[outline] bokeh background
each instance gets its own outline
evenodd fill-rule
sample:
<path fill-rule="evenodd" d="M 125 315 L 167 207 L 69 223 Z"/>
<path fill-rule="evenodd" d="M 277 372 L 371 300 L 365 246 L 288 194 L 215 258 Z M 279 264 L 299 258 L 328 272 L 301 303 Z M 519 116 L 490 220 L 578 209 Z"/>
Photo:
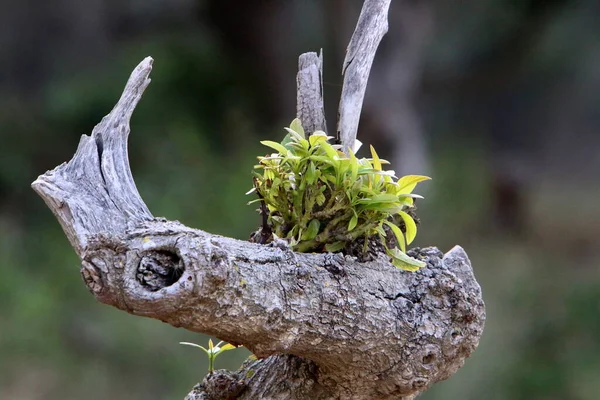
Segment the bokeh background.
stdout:
<path fill-rule="evenodd" d="M 257 141 L 279 138 L 295 114 L 295 73 L 298 54 L 323 48 L 325 61 L 324 77 L 329 129 L 333 133 L 344 52 L 361 8 L 360 0 L 104 0 L 4 1 L 0 1 L 0 400 L 84 399 L 181 399 L 206 373 L 206 359 L 198 350 L 178 345 L 179 340 L 206 344 L 204 336 L 118 311 L 96 302 L 80 281 L 78 260 L 52 214 L 28 186 L 40 174 L 71 158 L 81 134 L 87 134 L 114 105 L 132 69 L 148 54 L 155 58 L 152 82 L 133 116 L 130 149 L 132 170 L 141 194 L 153 213 L 214 233 L 245 239 L 260 221 L 244 194 L 251 186 L 250 172 L 256 156 L 265 152 Z M 435 179 L 421 188 L 427 199 L 418 205 L 422 222 L 416 245 L 436 245 L 445 251 L 458 243 L 468 251 L 485 298 L 489 318 L 479 348 L 454 377 L 433 387 L 422 399 L 600 399 L 600 182 L 600 2 L 593 0 L 393 0 L 390 12 L 390 31 L 381 44 L 369 84 L 358 138 L 392 161 L 397 173 L 427 173 Z M 236 368 L 249 353 L 239 350 L 226 353 L 217 360 L 217 368 Z"/>

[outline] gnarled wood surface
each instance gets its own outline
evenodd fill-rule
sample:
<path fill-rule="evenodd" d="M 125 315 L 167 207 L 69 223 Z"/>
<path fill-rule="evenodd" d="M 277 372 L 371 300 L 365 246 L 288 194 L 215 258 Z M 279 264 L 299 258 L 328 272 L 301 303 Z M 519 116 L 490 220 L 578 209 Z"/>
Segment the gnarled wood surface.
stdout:
<path fill-rule="evenodd" d="M 84 135 L 72 160 L 39 177 L 32 185 L 56 216 L 82 262 L 81 273 L 87 287 L 99 301 L 133 314 L 158 319 L 175 326 L 215 336 L 231 343 L 244 345 L 262 360 L 247 363 L 237 372 L 219 371 L 209 376 L 188 395 L 187 399 L 410 399 L 435 382 L 452 376 L 476 347 L 484 325 L 485 307 L 466 252 L 457 246 L 444 255 L 436 248 L 416 249 L 410 254 L 427 262 L 427 267 L 415 273 L 402 271 L 391 265 L 384 255 L 371 262 L 359 262 L 354 257 L 337 254 L 313 254 L 293 253 L 284 243 L 262 245 L 214 235 L 151 215 L 136 189 L 128 163 L 127 144 L 130 117 L 148 83 L 153 60 L 147 57 L 133 72 L 117 105 L 94 129 L 91 136 Z M 299 117 L 313 121 L 308 129 L 322 125 L 322 93 L 298 108 Z M 305 85 L 309 93 L 315 94 L 320 83 L 320 67 L 310 63 L 307 84 L 299 73 L 299 87 Z"/>

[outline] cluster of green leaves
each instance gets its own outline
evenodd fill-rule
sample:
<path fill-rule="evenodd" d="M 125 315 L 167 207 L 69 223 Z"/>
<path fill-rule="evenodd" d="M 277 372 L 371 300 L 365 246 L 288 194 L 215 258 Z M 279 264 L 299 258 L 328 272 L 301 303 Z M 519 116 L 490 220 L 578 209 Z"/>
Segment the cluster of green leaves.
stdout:
<path fill-rule="evenodd" d="M 259 198 L 248 203 L 261 202 L 261 213 L 267 215 L 266 222 L 268 226 L 263 223 L 262 232 L 266 231 L 272 236 L 287 239 L 292 249 L 301 252 L 339 252 L 359 238 L 364 238 L 363 252 L 367 251 L 369 240 L 377 236 L 384 246 L 394 265 L 402 269 L 414 271 L 424 266 L 423 262 L 405 255 L 406 246 L 412 242 L 417 232 L 416 222 L 408 212 L 413 206 L 414 198 L 422 198 L 412 193 L 417 183 L 431 178 L 423 176 L 411 175 L 397 179 L 392 171 L 384 171 L 381 165 L 390 163 L 379 158 L 371 145 L 371 158 L 358 159 L 355 155 L 356 148 L 345 155 L 340 146 L 328 143 L 333 138 L 318 130 L 306 138 L 300 121 L 296 118 L 287 130 L 288 134 L 281 143 L 263 140 L 262 144 L 277 152 L 260 158 L 254 173 L 254 187 L 249 193 L 256 192 Z"/>

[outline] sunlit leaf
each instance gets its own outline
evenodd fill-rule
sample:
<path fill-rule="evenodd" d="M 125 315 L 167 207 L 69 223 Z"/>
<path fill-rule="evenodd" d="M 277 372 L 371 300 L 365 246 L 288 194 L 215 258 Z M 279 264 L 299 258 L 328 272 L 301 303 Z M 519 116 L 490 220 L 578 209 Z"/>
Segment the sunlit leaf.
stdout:
<path fill-rule="evenodd" d="M 406 246 L 404 234 L 402 232 L 400 228 L 393 223 L 387 220 L 383 222 L 391 229 L 394 234 L 400 248 L 404 253 L 406 250 Z"/>
<path fill-rule="evenodd" d="M 325 132 L 321 131 L 316 131 L 310 136 L 309 137 L 309 142 L 311 146 L 314 146 L 322 142 L 326 142 L 333 137 L 327 136 Z"/>
<path fill-rule="evenodd" d="M 406 239 L 407 245 L 411 243 L 414 239 L 416 236 L 417 232 L 417 228 L 415 222 L 411 216 L 405 212 L 403 211 L 398 212 L 398 213 L 402 218 L 405 224 L 406 230 Z"/>
<path fill-rule="evenodd" d="M 284 146 L 279 143 L 273 141 L 267 140 L 266 140 L 259 142 L 262 144 L 275 150 L 279 152 L 280 154 L 285 155 L 289 152 L 288 151 Z"/>
<path fill-rule="evenodd" d="M 238 347 L 228 343 L 226 344 L 220 348 L 221 353 L 223 351 L 225 351 L 235 349 Z"/>
<path fill-rule="evenodd" d="M 372 157 L 372 162 L 374 169 L 380 171 L 382 170 L 381 163 L 380 159 L 373 146 L 371 145 L 370 144 L 370 149 Z"/>
<path fill-rule="evenodd" d="M 430 177 L 417 175 L 408 175 L 404 176 L 398 180 L 399 190 L 398 188 L 398 193 L 411 193 L 414 189 L 417 183 L 427 180 L 431 179 Z"/>
<path fill-rule="evenodd" d="M 401 269 L 414 272 L 426 265 L 426 263 L 422 261 L 417 260 L 407 255 L 396 248 L 391 248 L 393 249 L 388 249 L 388 253 L 392 258 L 392 264 Z"/>

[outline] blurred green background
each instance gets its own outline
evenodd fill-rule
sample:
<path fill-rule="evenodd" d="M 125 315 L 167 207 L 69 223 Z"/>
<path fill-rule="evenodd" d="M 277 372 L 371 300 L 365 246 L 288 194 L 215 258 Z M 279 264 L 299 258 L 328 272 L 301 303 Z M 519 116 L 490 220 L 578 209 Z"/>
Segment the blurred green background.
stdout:
<path fill-rule="evenodd" d="M 39 175 L 71 158 L 81 134 L 87 134 L 115 104 L 132 69 L 148 54 L 155 58 L 152 81 L 133 117 L 129 147 L 132 168 L 140 193 L 153 213 L 217 234 L 245 239 L 260 221 L 244 194 L 251 186 L 250 172 L 256 156 L 265 152 L 257 141 L 280 138 L 295 113 L 295 73 L 298 54 L 323 48 L 325 57 L 325 89 L 329 126 L 333 133 L 344 51 L 359 15 L 360 0 L 252 0 L 223 2 L 216 0 L 70 0 L 4 2 L 0 1 L 0 330 L 0 399 L 182 399 L 206 372 L 206 358 L 195 349 L 178 345 L 179 340 L 206 344 L 206 337 L 100 305 L 87 291 L 78 274 L 79 262 L 55 218 L 28 185 Z M 393 0 L 390 12 L 390 30 L 379 48 L 366 98 L 359 138 L 390 160 L 398 173 L 425 173 L 435 178 L 421 188 L 427 199 L 418 205 L 422 222 L 416 246 L 436 245 L 445 251 L 458 243 L 468 251 L 486 300 L 488 320 L 479 348 L 454 377 L 433 387 L 422 399 L 600 399 L 600 184 L 600 135 L 600 3 L 596 0 Z M 237 368 L 248 353 L 241 350 L 224 353 L 217 361 L 217 368 Z"/>

